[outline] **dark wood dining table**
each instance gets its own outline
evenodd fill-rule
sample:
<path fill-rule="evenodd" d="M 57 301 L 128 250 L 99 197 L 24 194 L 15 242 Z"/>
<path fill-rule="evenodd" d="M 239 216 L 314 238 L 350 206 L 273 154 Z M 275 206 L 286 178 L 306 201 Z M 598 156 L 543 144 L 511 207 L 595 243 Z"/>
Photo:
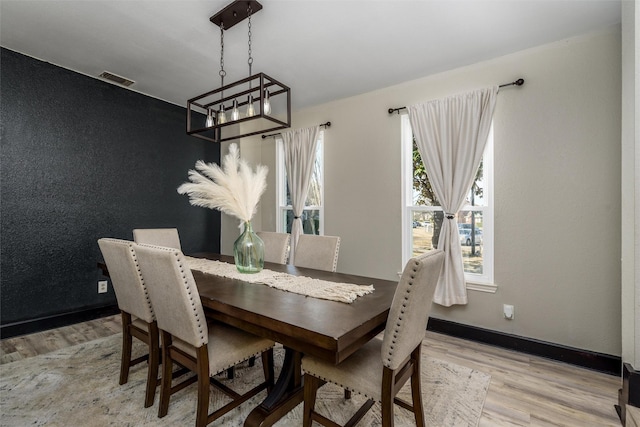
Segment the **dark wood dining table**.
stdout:
<path fill-rule="evenodd" d="M 389 311 L 398 282 L 341 273 L 323 271 L 265 262 L 264 267 L 269 270 L 335 282 L 374 286 L 375 292 L 359 297 L 352 303 L 338 302 L 306 296 L 240 280 L 227 278 L 192 270 L 206 316 L 211 320 L 223 322 L 251 333 L 271 339 L 282 344 L 285 350 L 283 365 L 275 385 L 261 404 L 252 410 L 243 424 L 248 427 L 266 427 L 272 425 L 303 401 L 303 390 L 301 360 L 305 354 L 310 355 L 338 364 L 375 336 L 384 330 Z M 234 257 L 211 253 L 196 253 L 189 256 L 234 263 Z M 105 262 L 97 262 L 104 275 L 109 276 Z"/>
<path fill-rule="evenodd" d="M 244 426 L 270 426 L 303 401 L 301 359 L 306 353 L 336 364 L 341 362 L 384 329 L 397 282 L 354 275 L 301 268 L 290 265 L 265 263 L 265 269 L 329 281 L 374 286 L 374 292 L 357 298 L 354 302 L 348 303 L 325 300 L 280 290 L 263 285 L 193 271 L 204 310 L 208 318 L 226 323 L 255 334 L 281 343 L 285 349 L 283 367 L 275 385 L 262 403 L 251 412 L 245 421 Z M 233 257 L 208 253 L 198 253 L 191 256 L 233 263 Z"/>

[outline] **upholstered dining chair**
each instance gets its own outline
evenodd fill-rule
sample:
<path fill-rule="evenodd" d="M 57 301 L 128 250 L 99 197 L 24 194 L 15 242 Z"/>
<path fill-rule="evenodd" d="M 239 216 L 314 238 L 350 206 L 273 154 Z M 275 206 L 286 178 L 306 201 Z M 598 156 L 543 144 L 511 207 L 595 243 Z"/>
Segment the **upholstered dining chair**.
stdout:
<path fill-rule="evenodd" d="M 340 237 L 334 236 L 325 236 L 306 234 L 301 234 L 295 246 L 294 263 L 295 266 L 335 272 L 336 271 L 339 251 Z"/>
<path fill-rule="evenodd" d="M 134 242 L 141 244 L 145 244 L 181 249 L 181 245 L 177 228 L 155 228 L 153 229 L 133 229 Z M 234 367 L 230 367 L 227 371 L 227 379 L 233 379 L 235 374 Z M 249 365 L 253 366 L 255 362 L 255 358 L 252 357 L 249 361 Z"/>
<path fill-rule="evenodd" d="M 270 390 L 274 383 L 273 354 L 274 341 L 256 336 L 221 323 L 207 323 L 194 278 L 181 251 L 171 248 L 140 244 L 135 246 L 136 252 L 143 277 L 151 283 L 148 289 L 155 312 L 162 340 L 163 369 L 158 417 L 164 417 L 168 412 L 170 395 L 197 381 L 198 393 L 196 415 L 196 427 L 207 425 L 265 389 Z M 217 374 L 257 354 L 261 354 L 265 381 L 254 387 L 243 395 L 237 393 L 212 377 Z M 209 414 L 210 383 L 234 400 Z M 196 375 L 175 385 L 172 384 L 172 367 L 175 362 L 193 371 Z"/>
<path fill-rule="evenodd" d="M 148 369 L 146 391 L 144 407 L 149 407 L 154 403 L 155 392 L 158 382 L 159 354 L 159 333 L 157 323 L 145 283 L 140 273 L 132 242 L 118 239 L 104 238 L 97 240 L 106 263 L 122 316 L 122 350 L 120 376 L 119 384 L 124 384 L 128 381 L 129 367 L 148 360 Z M 148 354 L 132 360 L 132 336 L 148 344 Z"/>
<path fill-rule="evenodd" d="M 304 371 L 304 396 L 303 427 L 310 427 L 313 420 L 327 426 L 336 426 L 334 422 L 314 411 L 317 389 L 327 381 L 364 395 L 369 398 L 346 425 L 353 425 L 359 421 L 376 401 L 381 402 L 382 410 L 382 427 L 393 427 L 393 407 L 394 403 L 413 412 L 417 426 L 424 427 L 424 422 L 420 378 L 421 343 L 424 337 L 432 300 L 444 260 L 444 251 L 434 250 L 411 259 L 405 267 L 394 296 L 387 321 L 383 339 L 374 338 L 341 363 L 337 365 L 309 356 L 303 356 L 302 367 Z M 404 402 L 395 396 L 409 378 L 411 383 L 412 403 Z"/>
<path fill-rule="evenodd" d="M 255 233 L 263 240 L 265 249 L 264 256 L 264 261 L 281 264 L 286 264 L 288 259 L 290 240 L 291 235 L 287 233 L 270 232 L 264 231 L 260 231 Z"/>
<path fill-rule="evenodd" d="M 177 228 L 155 228 L 153 229 L 134 229 L 133 232 L 134 241 L 137 243 L 147 244 L 161 246 L 179 249 L 181 250 L 181 244 Z"/>

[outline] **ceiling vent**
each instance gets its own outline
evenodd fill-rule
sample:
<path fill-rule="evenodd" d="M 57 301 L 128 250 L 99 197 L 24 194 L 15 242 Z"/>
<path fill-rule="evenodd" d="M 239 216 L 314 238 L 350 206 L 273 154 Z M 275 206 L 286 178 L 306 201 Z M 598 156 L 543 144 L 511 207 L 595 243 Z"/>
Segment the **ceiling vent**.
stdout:
<path fill-rule="evenodd" d="M 98 76 L 109 81 L 115 83 L 128 87 L 134 84 L 135 82 L 126 78 L 122 77 L 106 71 L 104 71 Z"/>

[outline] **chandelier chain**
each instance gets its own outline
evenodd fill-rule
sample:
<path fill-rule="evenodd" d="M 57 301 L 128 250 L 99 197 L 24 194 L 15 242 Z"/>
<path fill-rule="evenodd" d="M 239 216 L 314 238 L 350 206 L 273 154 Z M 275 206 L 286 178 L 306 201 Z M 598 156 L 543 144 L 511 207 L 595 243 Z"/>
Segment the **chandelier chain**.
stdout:
<path fill-rule="evenodd" d="M 251 18 L 252 10 L 251 5 L 249 2 L 248 11 L 248 55 L 249 75 L 253 74 L 252 73 L 252 66 L 253 62 L 252 53 L 252 42 L 251 38 L 252 34 L 251 27 Z"/>
<path fill-rule="evenodd" d="M 226 72 L 224 69 L 224 25 L 222 22 L 220 25 L 220 44 L 221 48 L 220 61 L 220 69 L 219 74 L 223 82 Z"/>

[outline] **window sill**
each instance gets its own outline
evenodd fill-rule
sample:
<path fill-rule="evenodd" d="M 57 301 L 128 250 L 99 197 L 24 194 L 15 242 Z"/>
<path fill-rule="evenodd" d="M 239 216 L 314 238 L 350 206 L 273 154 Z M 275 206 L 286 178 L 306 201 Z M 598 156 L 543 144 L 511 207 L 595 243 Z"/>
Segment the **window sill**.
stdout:
<path fill-rule="evenodd" d="M 467 290 L 470 290 L 482 292 L 494 294 L 497 292 L 498 286 L 492 283 L 485 283 L 473 282 L 469 280 L 466 280 L 466 286 Z M 401 277 L 402 273 L 401 270 L 397 272 L 398 277 Z"/>
<path fill-rule="evenodd" d="M 498 286 L 495 284 L 483 283 L 479 283 L 467 282 L 466 286 L 467 290 L 479 291 L 480 292 L 491 293 L 493 294 L 497 292 Z"/>

